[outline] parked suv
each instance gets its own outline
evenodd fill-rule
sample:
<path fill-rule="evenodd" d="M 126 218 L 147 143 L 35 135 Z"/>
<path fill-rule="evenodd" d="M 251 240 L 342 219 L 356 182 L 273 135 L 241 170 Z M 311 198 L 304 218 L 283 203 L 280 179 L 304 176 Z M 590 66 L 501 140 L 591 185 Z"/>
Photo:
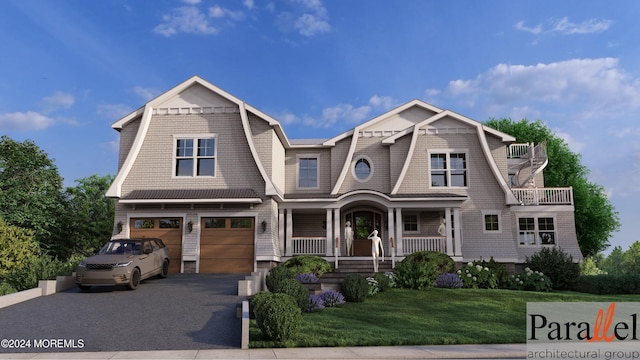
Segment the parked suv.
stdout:
<path fill-rule="evenodd" d="M 169 255 L 168 250 L 161 239 L 144 238 L 140 239 L 119 239 L 111 240 L 100 249 L 96 255 L 87 258 L 80 262 L 76 272 L 76 284 L 81 290 L 86 290 L 93 286 L 104 286 L 125 285 L 132 290 L 137 288 L 141 280 L 157 275 L 162 278 L 167 277 L 169 266 Z"/>

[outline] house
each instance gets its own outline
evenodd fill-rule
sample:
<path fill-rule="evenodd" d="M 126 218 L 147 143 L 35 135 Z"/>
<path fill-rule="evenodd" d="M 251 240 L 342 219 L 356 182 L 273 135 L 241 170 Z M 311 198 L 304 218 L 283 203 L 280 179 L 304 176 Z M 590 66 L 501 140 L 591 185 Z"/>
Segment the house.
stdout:
<path fill-rule="evenodd" d="M 170 249 L 172 272 L 241 273 L 267 269 L 297 254 L 315 254 L 337 262 L 371 256 L 370 233 L 378 229 L 387 258 L 400 259 L 415 251 L 432 250 L 446 253 L 458 262 L 492 258 L 513 267 L 544 247 L 560 247 L 578 260 L 582 258 L 576 237 L 572 188 L 545 188 L 543 170 L 548 162 L 544 144 L 520 144 L 513 137 L 452 111 L 439 108 L 416 99 L 328 139 L 290 140 L 277 120 L 196 75 L 154 99 L 112 125 L 120 134 L 119 172 L 106 195 L 117 200 L 113 237 L 160 237 Z M 353 251 L 347 252 L 344 233 L 348 221 L 353 226 Z"/>

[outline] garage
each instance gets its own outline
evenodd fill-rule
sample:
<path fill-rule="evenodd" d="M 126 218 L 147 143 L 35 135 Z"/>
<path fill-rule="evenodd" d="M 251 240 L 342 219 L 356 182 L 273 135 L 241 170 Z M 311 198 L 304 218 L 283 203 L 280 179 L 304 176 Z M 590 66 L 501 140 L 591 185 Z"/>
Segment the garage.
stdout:
<path fill-rule="evenodd" d="M 255 223 L 254 218 L 238 217 L 227 218 L 217 217 L 204 217 L 201 221 L 200 256 L 199 273 L 249 273 L 254 271 L 254 245 Z"/>
<path fill-rule="evenodd" d="M 179 273 L 181 268 L 182 242 L 182 230 L 183 220 L 180 218 L 131 218 L 130 223 L 130 238 L 161 238 L 169 250 L 170 262 L 169 273 Z"/>

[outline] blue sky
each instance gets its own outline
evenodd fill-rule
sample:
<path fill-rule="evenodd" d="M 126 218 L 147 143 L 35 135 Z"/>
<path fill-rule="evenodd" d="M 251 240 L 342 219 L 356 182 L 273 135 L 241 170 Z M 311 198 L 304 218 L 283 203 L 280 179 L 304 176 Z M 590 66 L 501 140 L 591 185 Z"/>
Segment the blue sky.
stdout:
<path fill-rule="evenodd" d="M 475 1 L 255 0 L 219 1 L 215 0 L 91 1 L 7 0 L 0 3 L 0 133 L 17 140 L 31 139 L 54 159 L 68 187 L 76 180 L 94 174 L 116 174 L 118 133 L 110 127 L 111 123 L 163 92 L 196 74 L 280 120 L 290 138 L 332 137 L 409 100 L 420 99 L 480 121 L 495 118 L 542 120 L 576 152 L 590 171 L 589 179 L 605 187 L 622 220 L 622 228 L 611 240 L 612 246 L 620 245 L 625 251 L 634 240 L 640 240 L 640 59 L 640 1 Z"/>

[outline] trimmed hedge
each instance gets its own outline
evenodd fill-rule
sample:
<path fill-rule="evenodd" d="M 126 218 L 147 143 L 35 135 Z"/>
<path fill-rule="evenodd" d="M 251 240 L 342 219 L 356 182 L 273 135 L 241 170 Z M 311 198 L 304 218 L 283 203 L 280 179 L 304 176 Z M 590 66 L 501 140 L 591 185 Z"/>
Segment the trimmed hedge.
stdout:
<path fill-rule="evenodd" d="M 368 294 L 369 290 L 369 286 L 367 280 L 359 274 L 348 274 L 344 279 L 341 285 L 342 294 L 343 294 L 346 301 L 351 302 L 363 302 Z"/>
<path fill-rule="evenodd" d="M 295 274 L 288 268 L 284 266 L 280 265 L 271 269 L 266 276 L 265 281 L 267 288 L 272 292 L 278 292 L 277 290 L 282 286 L 282 282 L 288 279 L 295 279 Z"/>
<path fill-rule="evenodd" d="M 300 274 L 313 274 L 318 277 L 321 277 L 324 273 L 333 271 L 329 262 L 318 256 L 312 255 L 298 255 L 289 259 L 282 264 L 291 270 L 295 275 Z"/>
<path fill-rule="evenodd" d="M 418 290 L 434 286 L 437 276 L 443 273 L 453 273 L 455 270 L 455 262 L 447 255 L 439 252 L 431 251 L 423 251 L 410 254 L 404 259 L 396 264 L 395 274 L 398 286 Z"/>
<path fill-rule="evenodd" d="M 582 275 L 576 285 L 576 291 L 600 295 L 640 294 L 640 275 L 612 275 L 603 274 L 599 275 Z"/>
<path fill-rule="evenodd" d="M 526 266 L 532 270 L 542 272 L 550 278 L 553 290 L 573 290 L 580 277 L 580 268 L 579 264 L 573 261 L 573 257 L 562 250 L 558 248 L 549 248 L 545 247 L 526 260 Z"/>
<path fill-rule="evenodd" d="M 283 342 L 290 339 L 296 335 L 300 328 L 302 323 L 302 314 L 294 299 L 289 295 L 281 293 L 271 293 L 259 301 L 256 308 L 254 309 L 256 317 L 256 323 L 265 337 L 270 340 Z"/>

